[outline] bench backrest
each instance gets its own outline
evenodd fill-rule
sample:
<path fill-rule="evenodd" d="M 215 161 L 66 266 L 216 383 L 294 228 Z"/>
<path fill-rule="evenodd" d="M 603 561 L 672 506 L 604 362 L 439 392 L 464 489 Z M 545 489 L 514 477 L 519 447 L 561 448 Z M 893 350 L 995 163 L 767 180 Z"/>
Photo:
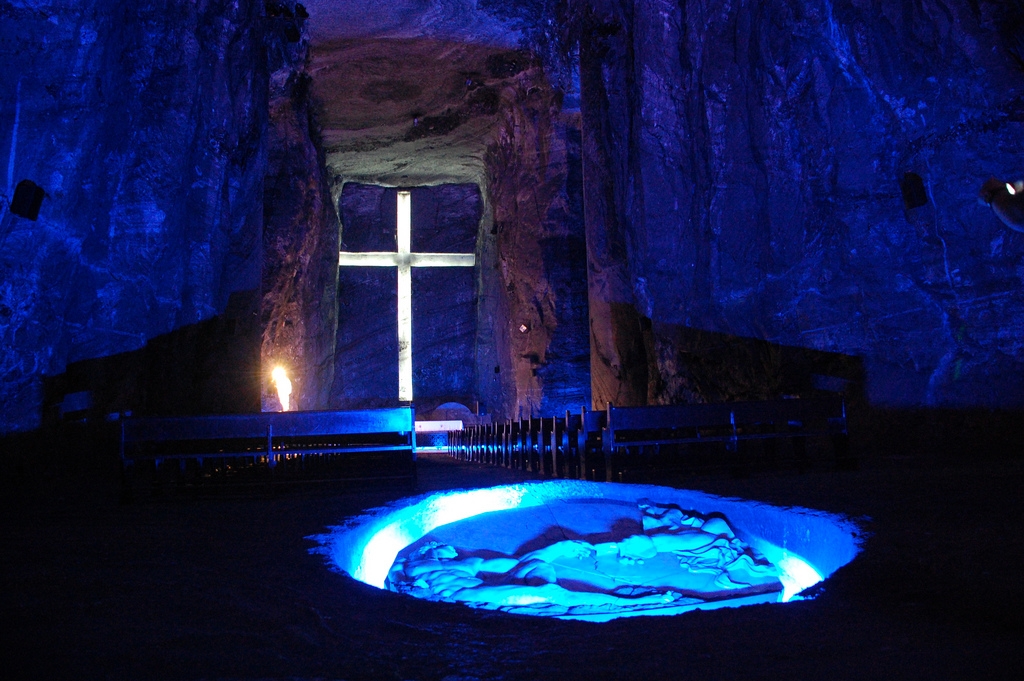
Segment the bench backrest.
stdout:
<path fill-rule="evenodd" d="M 818 398 L 774 400 L 759 402 L 739 402 L 731 405 L 737 424 L 774 423 L 820 421 L 845 418 L 845 411 L 843 401 L 838 395 Z"/>
<path fill-rule="evenodd" d="M 607 425 L 607 411 L 589 411 L 584 408 L 581 412 L 581 430 L 585 433 L 598 433 Z"/>
<path fill-rule="evenodd" d="M 608 415 L 608 427 L 609 431 L 622 430 L 654 430 L 674 428 L 722 426 L 731 424 L 732 404 L 686 404 L 684 405 L 665 405 L 641 407 L 615 407 L 609 404 Z"/>
<path fill-rule="evenodd" d="M 608 429 L 614 437 L 614 431 L 648 431 L 677 428 L 691 428 L 735 426 L 774 423 L 821 421 L 832 419 L 845 419 L 844 401 L 838 396 L 820 398 L 772 400 L 768 401 L 635 407 L 615 407 L 609 404 L 608 417 Z"/>
<path fill-rule="evenodd" d="M 122 423 L 123 443 L 195 440 L 242 439 L 266 437 L 270 431 L 275 438 L 288 437 L 385 433 L 411 433 L 414 429 L 414 416 L 411 407 L 354 411 L 269 412 L 254 414 L 238 414 L 192 417 L 146 417 L 125 419 Z"/>

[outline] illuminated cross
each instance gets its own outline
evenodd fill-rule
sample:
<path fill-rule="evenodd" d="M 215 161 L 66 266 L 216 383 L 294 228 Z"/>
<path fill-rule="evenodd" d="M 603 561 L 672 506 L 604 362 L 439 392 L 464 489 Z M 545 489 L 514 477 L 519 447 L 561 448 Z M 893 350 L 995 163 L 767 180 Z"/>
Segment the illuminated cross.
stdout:
<path fill-rule="evenodd" d="M 340 252 L 339 266 L 397 267 L 397 289 L 399 372 L 399 401 L 412 401 L 413 397 L 411 294 L 411 267 L 470 267 L 475 265 L 475 255 L 471 253 L 460 254 L 444 253 L 411 253 L 411 197 L 408 191 L 400 191 L 397 195 L 397 252 Z"/>

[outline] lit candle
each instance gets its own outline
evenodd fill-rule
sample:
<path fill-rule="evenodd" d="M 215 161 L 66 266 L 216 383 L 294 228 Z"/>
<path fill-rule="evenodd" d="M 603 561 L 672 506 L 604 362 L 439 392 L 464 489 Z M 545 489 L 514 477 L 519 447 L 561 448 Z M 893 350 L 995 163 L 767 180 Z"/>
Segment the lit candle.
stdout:
<path fill-rule="evenodd" d="M 272 372 L 272 379 L 276 386 L 280 403 L 282 407 L 282 411 L 289 411 L 290 407 L 290 396 L 292 392 L 292 385 L 290 380 L 287 376 L 285 369 L 280 366 L 276 366 Z"/>

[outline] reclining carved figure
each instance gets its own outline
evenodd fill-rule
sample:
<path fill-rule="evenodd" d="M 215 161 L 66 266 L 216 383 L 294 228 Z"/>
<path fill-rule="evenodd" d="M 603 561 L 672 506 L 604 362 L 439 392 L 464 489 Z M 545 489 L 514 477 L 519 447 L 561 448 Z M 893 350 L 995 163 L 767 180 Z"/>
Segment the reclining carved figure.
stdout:
<path fill-rule="evenodd" d="M 395 562 L 388 576 L 389 589 L 432 600 L 459 601 L 487 608 L 514 609 L 526 607 L 554 615 L 594 610 L 651 608 L 688 605 L 743 596 L 765 595 L 773 598 L 782 588 L 777 569 L 736 536 L 726 519 L 716 515 L 704 516 L 674 507 L 644 501 L 640 503 L 644 531 L 613 541 L 593 544 L 579 539 L 563 540 L 520 556 L 487 557 L 462 553 L 452 545 L 429 541 Z"/>

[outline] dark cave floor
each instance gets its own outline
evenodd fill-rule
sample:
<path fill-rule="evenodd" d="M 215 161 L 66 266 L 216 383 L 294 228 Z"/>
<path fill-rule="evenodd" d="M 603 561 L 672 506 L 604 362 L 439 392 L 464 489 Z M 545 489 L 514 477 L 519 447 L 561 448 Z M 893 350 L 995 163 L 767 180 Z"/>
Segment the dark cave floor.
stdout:
<path fill-rule="evenodd" d="M 858 516 L 871 536 L 859 557 L 827 581 L 817 600 L 690 613 L 674 617 L 642 617 L 597 624 L 526 617 L 425 602 L 373 589 L 329 570 L 306 538 L 402 492 L 307 489 L 265 497 L 184 499 L 119 505 L 112 467 L 86 465 L 38 484 L 5 485 L 0 536 L 0 613 L 5 628 L 0 663 L 4 678 L 77 679 L 531 679 L 536 678 L 707 679 L 1018 678 L 1024 661 L 1024 539 L 1024 459 L 941 459 L 913 453 L 865 459 L 858 471 L 766 472 L 735 480 L 722 472 L 652 481 L 785 505 L 799 505 Z M 526 475 L 425 456 L 419 462 L 419 490 L 492 485 L 523 479 Z"/>

